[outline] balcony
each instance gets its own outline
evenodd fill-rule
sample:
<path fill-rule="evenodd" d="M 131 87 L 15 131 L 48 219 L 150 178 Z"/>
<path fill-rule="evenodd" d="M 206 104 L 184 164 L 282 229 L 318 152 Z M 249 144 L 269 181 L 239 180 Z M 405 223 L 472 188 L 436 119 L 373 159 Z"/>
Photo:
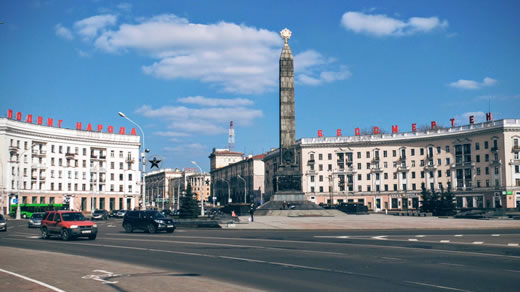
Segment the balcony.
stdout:
<path fill-rule="evenodd" d="M 492 160 L 491 162 L 491 166 L 500 166 L 502 164 L 501 160 Z"/>
<path fill-rule="evenodd" d="M 492 153 L 497 152 L 498 151 L 498 147 L 493 147 L 490 149 Z"/>
<path fill-rule="evenodd" d="M 401 172 L 405 172 L 410 170 L 410 167 L 409 167 L 405 165 L 399 165 L 397 168 L 397 170 Z"/>
<path fill-rule="evenodd" d="M 125 163 L 134 163 L 134 161 L 135 161 L 133 157 L 127 157 L 125 161 L 127 162 Z"/>
<path fill-rule="evenodd" d="M 400 156 L 398 161 L 406 161 L 406 156 Z"/>
<path fill-rule="evenodd" d="M 433 161 L 434 160 L 433 155 L 427 155 L 426 158 L 427 161 Z"/>
<path fill-rule="evenodd" d="M 512 148 L 512 152 L 516 152 L 520 151 L 520 146 L 518 145 L 514 145 Z"/>
<path fill-rule="evenodd" d="M 382 170 L 379 166 L 375 166 L 371 168 L 371 172 L 374 173 L 378 173 L 382 172 Z"/>
<path fill-rule="evenodd" d="M 9 147 L 9 151 L 13 152 L 17 152 L 17 151 L 21 149 L 19 148 L 21 147 L 12 145 L 10 146 Z"/>
<path fill-rule="evenodd" d="M 315 162 L 315 160 L 314 159 L 310 159 L 309 161 L 308 159 L 308 164 L 314 164 Z"/>
<path fill-rule="evenodd" d="M 65 155 L 66 159 L 72 159 L 74 158 L 76 154 L 75 153 L 67 152 Z"/>
<path fill-rule="evenodd" d="M 377 163 L 381 160 L 380 159 L 379 157 L 375 157 L 372 159 L 372 163 Z"/>
<path fill-rule="evenodd" d="M 106 155 L 101 155 L 100 154 L 99 159 L 104 160 L 106 159 Z"/>
<path fill-rule="evenodd" d="M 97 159 L 99 157 L 96 155 L 97 154 L 91 153 L 90 157 L 93 159 Z"/>
<path fill-rule="evenodd" d="M 437 169 L 437 167 L 434 163 L 430 162 L 431 163 L 427 163 L 424 167 L 425 170 L 433 170 Z"/>

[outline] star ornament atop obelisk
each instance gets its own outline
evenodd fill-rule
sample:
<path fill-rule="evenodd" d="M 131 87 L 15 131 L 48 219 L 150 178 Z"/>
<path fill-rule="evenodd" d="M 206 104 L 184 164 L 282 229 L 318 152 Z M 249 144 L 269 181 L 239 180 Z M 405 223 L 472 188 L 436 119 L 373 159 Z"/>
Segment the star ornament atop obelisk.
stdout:
<path fill-rule="evenodd" d="M 281 37 L 283 38 L 285 43 L 287 43 L 290 38 L 292 33 L 289 29 L 285 28 L 280 32 Z"/>

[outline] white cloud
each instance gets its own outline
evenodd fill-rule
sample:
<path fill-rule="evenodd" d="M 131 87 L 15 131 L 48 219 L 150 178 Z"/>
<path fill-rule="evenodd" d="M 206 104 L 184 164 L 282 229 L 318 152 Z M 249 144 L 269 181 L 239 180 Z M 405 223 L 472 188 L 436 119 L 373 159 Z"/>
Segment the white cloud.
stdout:
<path fill-rule="evenodd" d="M 77 52 L 79 56 L 85 58 L 90 56 L 90 54 L 89 53 L 79 49 L 76 49 Z"/>
<path fill-rule="evenodd" d="M 484 112 L 468 112 L 457 115 L 455 118 L 456 118 L 457 125 L 458 124 L 462 125 L 466 124 L 469 124 L 469 118 L 470 116 L 474 116 L 474 120 L 476 123 L 483 122 L 485 121 L 486 115 Z M 460 123 L 457 122 L 458 121 L 460 121 Z"/>
<path fill-rule="evenodd" d="M 184 153 L 189 152 L 187 153 L 193 154 L 194 151 L 200 151 L 208 148 L 206 146 L 199 143 L 191 143 L 189 144 L 183 144 L 178 146 L 172 147 L 169 146 L 165 147 L 164 148 L 165 151 L 176 152 Z"/>
<path fill-rule="evenodd" d="M 482 82 L 480 82 L 472 80 L 467 80 L 461 79 L 455 82 L 450 83 L 449 86 L 456 88 L 463 89 L 473 90 L 480 89 L 483 87 L 492 86 L 496 84 L 497 80 L 494 79 L 489 77 L 485 77 Z"/>
<path fill-rule="evenodd" d="M 55 29 L 56 35 L 68 40 L 70 40 L 74 39 L 74 37 L 72 33 L 69 29 L 65 27 L 60 23 L 58 23 L 57 25 L 56 23 Z"/>
<path fill-rule="evenodd" d="M 185 137 L 190 135 L 188 133 L 176 132 L 168 131 L 166 132 L 162 131 L 158 131 L 160 132 L 154 132 L 153 134 L 158 136 L 169 137 Z"/>
<path fill-rule="evenodd" d="M 74 27 L 79 35 L 83 37 L 86 40 L 88 40 L 96 37 L 99 33 L 103 33 L 107 27 L 115 25 L 117 20 L 117 16 L 110 14 L 106 14 L 104 15 L 98 15 L 86 18 L 82 20 L 78 21 L 74 23 Z"/>
<path fill-rule="evenodd" d="M 145 18 L 137 18 L 134 22 L 118 23 L 118 15 L 108 13 L 83 19 L 74 23 L 74 32 L 86 41 L 91 41 L 96 48 L 108 53 L 117 53 L 134 51 L 154 59 L 150 64 L 143 65 L 141 69 L 144 73 L 158 78 L 171 80 L 180 79 L 197 80 L 218 87 L 221 91 L 246 94 L 255 94 L 273 90 L 278 86 L 278 59 L 283 42 L 278 32 L 226 22 L 207 24 L 192 23 L 187 19 L 171 14 L 166 14 Z M 321 72 L 333 72 L 327 66 L 335 61 L 323 56 L 317 52 L 310 50 L 299 54 L 295 69 L 296 73 L 302 73 L 319 79 Z M 117 8 L 128 11 L 132 7 L 126 3 L 121 3 Z M 301 72 L 310 69 L 314 72 Z"/>
<path fill-rule="evenodd" d="M 405 21 L 394 18 L 381 14 L 365 14 L 361 12 L 354 12 L 350 11 L 343 14 L 341 21 L 343 27 L 356 33 L 366 34 L 379 37 L 384 36 L 400 36 L 411 35 L 420 32 L 429 32 L 438 28 L 444 28 L 448 26 L 448 22 L 435 17 L 430 17 L 426 18 L 422 17 L 412 17 Z"/>
<path fill-rule="evenodd" d="M 131 11 L 132 7 L 132 4 L 123 2 L 123 3 L 118 4 L 117 7 L 119 9 L 122 11 L 127 12 Z"/>
<path fill-rule="evenodd" d="M 208 98 L 200 96 L 189 97 L 179 98 L 178 101 L 183 103 L 190 104 L 195 104 L 203 106 L 246 106 L 253 105 L 253 101 L 249 99 L 239 98 L 228 99 L 218 98 Z"/>

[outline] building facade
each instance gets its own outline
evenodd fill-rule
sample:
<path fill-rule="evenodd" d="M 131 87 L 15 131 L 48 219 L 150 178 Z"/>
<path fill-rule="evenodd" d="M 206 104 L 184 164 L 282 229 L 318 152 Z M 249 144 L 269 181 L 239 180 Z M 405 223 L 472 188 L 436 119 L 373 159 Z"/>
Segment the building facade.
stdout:
<path fill-rule="evenodd" d="M 155 208 L 164 209 L 171 209 L 176 205 L 176 201 L 171 184 L 174 178 L 179 178 L 183 176 L 183 171 L 176 169 L 162 169 L 147 173 L 145 177 L 146 184 L 146 201 L 151 203 L 150 205 Z"/>
<path fill-rule="evenodd" d="M 458 208 L 513 208 L 520 207 L 520 161 L 519 157 L 520 119 L 506 119 L 469 125 L 402 133 L 329 137 L 303 138 L 297 141 L 297 157 L 301 162 L 302 187 L 307 199 L 315 203 L 334 204 L 345 202 L 356 202 L 364 204 L 372 211 L 418 209 L 420 205 L 420 194 L 423 186 L 429 190 L 438 191 L 449 188 L 455 193 Z M 277 149 L 267 154 L 265 158 L 265 180 L 266 196 L 272 195 L 273 190 L 273 180 L 280 161 Z"/>
<path fill-rule="evenodd" d="M 210 190 L 211 188 L 211 176 L 207 173 L 201 173 L 192 171 L 188 169 L 183 170 L 185 171 L 179 171 L 179 175 L 176 176 L 169 179 L 168 190 L 171 195 L 172 207 L 176 210 L 180 209 L 180 198 L 184 195 L 189 183 L 191 185 L 193 194 L 197 201 L 200 201 L 202 197 L 206 203 L 211 202 Z"/>
<path fill-rule="evenodd" d="M 9 213 L 9 205 L 14 202 L 14 195 L 20 194 L 20 202 L 49 204 L 68 203 L 71 209 L 83 211 L 91 211 L 95 209 L 103 209 L 110 210 L 135 208 L 139 203 L 140 184 L 139 153 L 140 141 L 134 130 L 129 134 L 120 134 L 88 130 L 75 130 L 52 126 L 44 126 L 42 122 L 32 123 L 32 117 L 24 122 L 19 115 L 17 118 L 0 118 L 0 165 L 2 172 L 0 179 L 1 201 L 2 211 Z"/>
<path fill-rule="evenodd" d="M 252 202 L 263 203 L 264 199 L 264 161 L 263 163 L 264 154 L 254 156 L 250 154 L 247 158 L 242 157 L 242 153 L 240 153 L 240 160 L 236 159 L 236 154 L 228 164 L 220 167 L 211 169 L 212 195 L 217 205 L 224 205 L 230 203 L 248 203 Z M 208 157 L 217 160 L 221 154 L 225 159 L 229 154 L 223 151 L 219 153 L 214 152 Z M 213 160 L 210 165 L 214 165 Z"/>

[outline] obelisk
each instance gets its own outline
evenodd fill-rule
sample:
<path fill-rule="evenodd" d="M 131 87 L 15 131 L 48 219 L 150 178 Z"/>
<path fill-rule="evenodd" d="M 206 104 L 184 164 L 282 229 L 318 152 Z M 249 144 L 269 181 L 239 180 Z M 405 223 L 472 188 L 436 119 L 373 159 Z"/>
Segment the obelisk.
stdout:
<path fill-rule="evenodd" d="M 305 195 L 301 190 L 301 172 L 299 163 L 300 159 L 296 159 L 297 151 L 296 152 L 295 126 L 295 102 L 294 79 L 294 61 L 288 41 L 291 36 L 291 31 L 286 28 L 279 32 L 284 40 L 284 44 L 279 61 L 279 128 L 280 145 L 279 149 L 280 157 L 280 163 L 276 172 L 273 183 L 274 189 L 274 201 L 298 201 L 305 200 Z"/>

